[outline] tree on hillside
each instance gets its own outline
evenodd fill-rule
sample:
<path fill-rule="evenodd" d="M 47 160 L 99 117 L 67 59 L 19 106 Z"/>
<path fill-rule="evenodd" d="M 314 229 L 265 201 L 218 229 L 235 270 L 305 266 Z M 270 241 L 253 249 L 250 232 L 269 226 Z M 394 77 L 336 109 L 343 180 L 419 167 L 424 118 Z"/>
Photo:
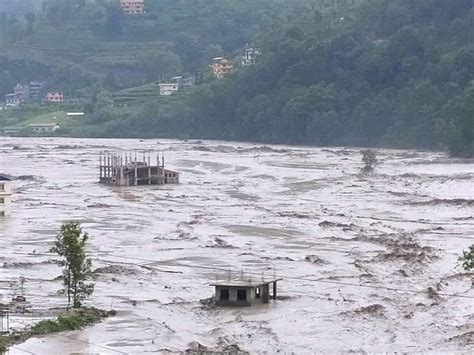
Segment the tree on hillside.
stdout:
<path fill-rule="evenodd" d="M 94 287 L 92 283 L 86 284 L 85 281 L 90 273 L 91 261 L 86 255 L 85 249 L 88 238 L 88 234 L 83 232 L 79 223 L 73 222 L 67 222 L 62 225 L 54 246 L 51 251 L 57 253 L 61 258 L 57 263 L 63 267 L 63 283 L 64 287 L 61 292 L 67 294 L 69 306 L 72 302 L 74 308 L 80 308 L 84 299 L 92 294 Z"/>
<path fill-rule="evenodd" d="M 111 120 L 114 116 L 114 102 L 112 94 L 108 91 L 103 89 L 99 91 L 94 95 L 93 99 L 92 114 L 88 117 L 94 122 L 105 122 Z"/>
<path fill-rule="evenodd" d="M 119 36 L 123 34 L 123 28 L 125 19 L 124 18 L 124 14 L 122 10 L 118 5 L 114 4 L 109 4 L 111 5 L 106 6 L 106 14 L 105 31 L 107 35 L 114 36 Z"/>
<path fill-rule="evenodd" d="M 4 35 L 6 33 L 7 25 L 7 13 L 4 11 L 3 10 L 0 14 L 0 30 L 2 35 Z"/>
<path fill-rule="evenodd" d="M 462 94 L 455 98 L 451 104 L 450 111 L 451 118 L 449 122 L 448 135 L 450 153 L 454 155 L 459 155 L 470 156 L 474 155 L 474 81 L 472 81 Z"/>
<path fill-rule="evenodd" d="M 36 20 L 36 16 L 34 12 L 32 11 L 28 11 L 24 16 L 26 23 L 27 28 L 26 31 L 27 35 L 29 35 L 33 34 L 34 30 L 34 25 Z"/>
<path fill-rule="evenodd" d="M 157 81 L 160 81 L 168 79 L 172 76 L 181 73 L 182 67 L 179 56 L 178 56 L 170 50 L 166 48 L 156 49 L 145 52 L 142 55 L 141 60 L 145 69 L 150 77 Z"/>
<path fill-rule="evenodd" d="M 0 95 L 2 96 L 8 93 L 12 92 L 15 83 L 9 71 L 3 71 L 0 75 Z"/>

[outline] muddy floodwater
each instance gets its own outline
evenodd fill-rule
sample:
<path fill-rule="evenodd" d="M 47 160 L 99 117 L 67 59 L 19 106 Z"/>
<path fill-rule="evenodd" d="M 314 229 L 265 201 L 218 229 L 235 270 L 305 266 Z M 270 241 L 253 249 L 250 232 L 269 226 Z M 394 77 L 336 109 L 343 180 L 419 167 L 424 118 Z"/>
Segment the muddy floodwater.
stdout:
<path fill-rule="evenodd" d="M 378 150 L 379 165 L 372 175 L 360 175 L 361 157 L 359 149 L 274 146 L 208 141 L 0 138 L 0 172 L 15 177 L 12 216 L 0 219 L 0 303 L 9 303 L 14 295 L 23 294 L 27 300 L 21 313 L 11 315 L 11 326 L 17 329 L 54 314 L 54 308 L 65 307 L 65 299 L 56 293 L 61 286 L 60 271 L 49 252 L 62 221 L 79 221 L 90 236 L 88 251 L 92 259 L 96 289 L 89 303 L 104 309 L 117 309 L 118 315 L 88 329 L 31 339 L 10 350 L 10 354 L 87 354 L 136 354 L 185 351 L 197 343 L 220 352 L 234 345 L 249 353 L 357 351 L 444 351 L 473 353 L 474 349 L 474 294 L 471 275 L 464 273 L 457 262 L 461 252 L 474 242 L 474 162 L 450 159 L 442 153 L 389 150 Z M 168 167 L 182 173 L 180 185 L 113 188 L 98 184 L 98 155 L 102 151 L 164 151 Z M 226 270 L 256 278 L 282 276 L 279 286 L 280 299 L 267 305 L 236 309 L 209 309 L 199 302 L 213 294 L 212 282 L 228 276 Z"/>

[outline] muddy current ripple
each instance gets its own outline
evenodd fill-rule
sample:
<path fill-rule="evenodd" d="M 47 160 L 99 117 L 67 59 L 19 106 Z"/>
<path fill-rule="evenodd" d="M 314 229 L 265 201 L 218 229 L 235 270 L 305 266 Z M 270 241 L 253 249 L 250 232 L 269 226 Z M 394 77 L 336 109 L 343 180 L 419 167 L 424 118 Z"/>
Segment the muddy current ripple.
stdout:
<path fill-rule="evenodd" d="M 462 250 L 474 243 L 474 164 L 468 161 L 448 159 L 444 154 L 414 151 L 380 150 L 377 171 L 370 175 L 360 175 L 361 157 L 358 149 L 273 146 L 206 141 L 0 138 L 0 172 L 14 177 L 13 216 L 0 220 L 0 302 L 7 302 L 20 290 L 19 277 L 25 276 L 24 291 L 31 313 L 12 316 L 12 326 L 19 328 L 50 315 L 52 308 L 64 306 L 64 299 L 55 293 L 60 288 L 59 270 L 48 253 L 60 225 L 65 220 L 80 221 L 91 237 L 88 251 L 93 260 L 96 290 L 90 302 L 98 307 L 118 310 L 118 316 L 85 330 L 30 340 L 19 347 L 37 354 L 112 353 L 142 354 L 146 352 L 183 351 L 194 341 L 216 350 L 232 344 L 250 352 L 381 351 L 474 351 L 474 295 L 471 276 L 462 272 L 457 260 Z M 182 173 L 181 185 L 114 188 L 98 185 L 98 155 L 101 150 L 164 151 L 168 166 Z M 227 274 L 210 268 L 252 273 L 255 278 L 276 274 L 284 278 L 279 287 L 281 299 L 269 305 L 242 309 L 205 309 L 199 301 L 212 295 L 213 291 L 209 284 Z M 12 348 L 11 354 L 22 353 Z"/>

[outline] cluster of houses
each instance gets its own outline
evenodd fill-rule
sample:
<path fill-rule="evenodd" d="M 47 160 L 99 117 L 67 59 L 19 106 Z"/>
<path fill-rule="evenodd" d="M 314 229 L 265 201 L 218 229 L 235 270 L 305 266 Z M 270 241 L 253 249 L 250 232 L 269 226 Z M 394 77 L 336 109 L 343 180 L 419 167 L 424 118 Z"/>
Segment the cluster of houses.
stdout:
<path fill-rule="evenodd" d="M 169 96 L 187 87 L 195 85 L 195 77 L 191 75 L 186 75 L 184 76 L 178 76 L 167 82 L 159 83 L 159 92 L 161 96 Z M 224 57 L 213 58 L 212 71 L 213 76 L 218 79 L 223 79 L 234 71 L 236 67 L 235 60 Z M 256 64 L 257 58 L 261 53 L 259 50 L 247 46 L 244 51 L 241 62 L 242 67 Z"/>
<path fill-rule="evenodd" d="M 232 73 L 235 69 L 235 63 L 233 60 L 226 57 L 217 57 L 213 58 L 212 71 L 214 77 L 218 79 L 222 79 Z M 260 50 L 247 46 L 244 51 L 242 58 L 241 65 L 244 66 L 254 65 L 256 62 L 258 57 L 261 53 Z"/>
<path fill-rule="evenodd" d="M 144 8 L 144 0 L 120 0 L 120 4 L 123 11 L 126 15 L 141 15 L 145 13 Z"/>
<path fill-rule="evenodd" d="M 44 83 L 37 81 L 32 81 L 26 84 L 22 84 L 18 83 L 14 88 L 14 92 L 9 94 L 5 95 L 5 107 L 18 107 L 25 104 L 32 104 L 36 103 L 39 104 L 43 103 L 58 104 L 64 104 L 64 94 L 61 92 L 52 92 L 54 91 L 45 92 Z"/>

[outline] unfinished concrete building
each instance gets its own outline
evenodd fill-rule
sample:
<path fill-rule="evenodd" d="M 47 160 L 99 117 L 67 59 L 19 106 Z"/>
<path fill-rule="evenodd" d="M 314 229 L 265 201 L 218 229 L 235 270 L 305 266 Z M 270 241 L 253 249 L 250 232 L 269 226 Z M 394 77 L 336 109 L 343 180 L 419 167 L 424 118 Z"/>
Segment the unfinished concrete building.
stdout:
<path fill-rule="evenodd" d="M 141 153 L 140 160 L 136 153 L 133 155 L 129 153 L 115 153 L 105 152 L 100 154 L 99 161 L 100 179 L 100 183 L 115 186 L 159 185 L 168 184 L 178 184 L 180 176 L 178 172 L 166 169 L 164 156 L 162 155 L 160 160 L 160 155 L 156 153 Z"/>

